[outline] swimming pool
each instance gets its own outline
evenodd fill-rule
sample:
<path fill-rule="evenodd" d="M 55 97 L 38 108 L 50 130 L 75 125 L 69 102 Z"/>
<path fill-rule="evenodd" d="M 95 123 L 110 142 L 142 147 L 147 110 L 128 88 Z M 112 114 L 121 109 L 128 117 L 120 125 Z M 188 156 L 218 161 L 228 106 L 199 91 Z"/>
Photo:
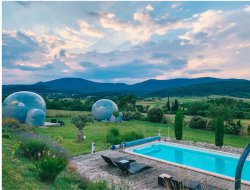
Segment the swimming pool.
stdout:
<path fill-rule="evenodd" d="M 147 144 L 129 148 L 124 151 L 134 154 L 157 160 L 167 162 L 165 163 L 173 164 L 191 169 L 207 173 L 214 175 L 215 174 L 230 179 L 234 179 L 236 167 L 238 162 L 238 159 L 240 155 L 205 149 L 188 146 L 184 145 L 180 145 L 173 143 L 157 142 Z M 244 165 L 242 176 L 242 180 L 248 184 L 250 184 L 250 161 L 249 156 Z"/>

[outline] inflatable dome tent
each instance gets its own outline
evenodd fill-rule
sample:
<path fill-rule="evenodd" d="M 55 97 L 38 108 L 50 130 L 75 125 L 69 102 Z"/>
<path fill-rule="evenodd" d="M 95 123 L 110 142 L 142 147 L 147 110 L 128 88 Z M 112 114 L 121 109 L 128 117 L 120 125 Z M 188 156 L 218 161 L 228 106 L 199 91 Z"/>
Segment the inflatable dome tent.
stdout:
<path fill-rule="evenodd" d="M 121 112 L 120 111 L 117 118 L 117 122 L 122 122 L 123 118 L 123 113 Z"/>
<path fill-rule="evenodd" d="M 45 121 L 46 104 L 42 97 L 39 95 L 35 93 L 26 91 L 20 91 L 22 92 L 17 92 L 10 95 L 4 100 L 3 105 L 3 118 L 8 118 L 6 117 L 14 118 L 18 120 L 22 123 L 29 122 L 26 124 L 34 125 L 32 126 L 37 126 L 44 125 Z"/>
<path fill-rule="evenodd" d="M 114 112 L 118 111 L 118 107 L 117 106 L 113 101 L 106 99 L 102 99 L 95 102 L 95 103 L 92 107 L 92 114 L 94 119 L 100 121 L 110 121 L 112 117 Z"/>
<path fill-rule="evenodd" d="M 26 123 L 31 126 L 43 126 L 45 122 L 45 119 L 46 115 L 44 111 L 40 109 L 30 109 L 27 114 L 26 119 Z"/>

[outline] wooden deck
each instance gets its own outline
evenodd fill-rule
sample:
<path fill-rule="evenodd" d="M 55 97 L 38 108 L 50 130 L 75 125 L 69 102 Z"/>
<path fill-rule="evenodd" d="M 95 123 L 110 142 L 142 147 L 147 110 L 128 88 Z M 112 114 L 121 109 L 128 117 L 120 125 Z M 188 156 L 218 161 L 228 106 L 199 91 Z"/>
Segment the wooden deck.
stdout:
<path fill-rule="evenodd" d="M 234 190 L 234 182 L 224 179 L 194 171 L 171 165 L 139 156 L 134 155 L 120 151 L 116 150 L 106 150 L 92 154 L 84 155 L 72 158 L 71 163 L 75 165 L 79 173 L 83 176 L 91 180 L 97 181 L 100 180 L 106 180 L 113 184 L 117 184 L 124 187 L 124 189 L 149 190 L 154 189 L 165 189 L 157 185 L 157 179 L 158 175 L 165 173 L 170 175 L 180 180 L 184 180 L 185 179 L 198 181 L 221 188 L 230 190 Z M 134 175 L 129 175 L 124 173 L 118 168 L 108 166 L 101 157 L 100 154 L 106 155 L 112 157 L 126 157 L 130 159 L 134 159 L 138 162 L 144 163 L 149 165 L 153 167 L 153 168 L 146 170 Z M 246 185 L 242 185 L 242 190 L 250 190 L 250 186 Z"/>

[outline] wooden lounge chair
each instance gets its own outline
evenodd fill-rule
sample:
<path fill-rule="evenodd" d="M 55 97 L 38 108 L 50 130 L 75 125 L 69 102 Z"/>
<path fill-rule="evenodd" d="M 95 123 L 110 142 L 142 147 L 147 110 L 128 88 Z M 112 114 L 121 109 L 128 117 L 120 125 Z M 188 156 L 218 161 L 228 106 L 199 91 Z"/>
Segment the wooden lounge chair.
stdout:
<path fill-rule="evenodd" d="M 162 186 L 168 187 L 171 190 L 176 190 L 185 189 L 185 190 L 189 189 L 189 188 L 183 185 L 182 182 L 175 179 L 170 176 L 169 175 L 165 176 L 160 175 L 158 178 L 158 184 Z M 193 190 L 195 189 L 191 189 L 189 190 Z"/>
<path fill-rule="evenodd" d="M 219 188 L 214 186 L 201 183 L 197 181 L 189 180 L 186 179 L 182 181 L 180 181 L 167 174 L 162 174 L 158 176 L 158 183 L 159 185 L 168 187 L 171 190 L 183 189 L 187 190 L 222 190 Z"/>
<path fill-rule="evenodd" d="M 116 160 L 118 162 L 122 160 L 128 160 L 130 162 L 135 162 L 135 160 L 128 159 L 123 157 L 116 158 L 112 158 L 102 155 L 101 156 L 105 162 L 109 164 L 111 166 L 116 167 L 117 166 L 115 162 Z"/>
<path fill-rule="evenodd" d="M 122 169 L 121 170 L 130 174 L 135 174 L 140 172 L 146 169 L 152 168 L 152 167 L 141 163 L 137 163 L 133 162 L 129 164 L 129 167 L 128 167 L 120 162 L 119 161 L 115 161 L 116 164 L 118 168 Z"/>

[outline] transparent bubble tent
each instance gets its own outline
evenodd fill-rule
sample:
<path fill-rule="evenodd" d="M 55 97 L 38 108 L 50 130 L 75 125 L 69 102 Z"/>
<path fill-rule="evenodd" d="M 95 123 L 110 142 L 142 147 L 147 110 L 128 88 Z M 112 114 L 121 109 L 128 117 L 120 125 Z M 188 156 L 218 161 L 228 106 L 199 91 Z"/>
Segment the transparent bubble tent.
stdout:
<path fill-rule="evenodd" d="M 31 126 L 43 126 L 45 123 L 45 119 L 46 115 L 44 111 L 40 109 L 30 109 L 27 114 L 26 119 L 26 123 Z"/>
<path fill-rule="evenodd" d="M 111 117 L 112 117 L 114 112 L 118 111 L 118 107 L 117 106 L 113 101 L 106 99 L 102 99 L 95 102 L 95 103 L 92 107 L 92 114 L 94 119 L 100 121 L 105 121 L 103 120 L 110 121 Z"/>
<path fill-rule="evenodd" d="M 123 113 L 121 112 L 119 112 L 117 119 L 118 122 L 122 122 L 123 118 Z"/>
<path fill-rule="evenodd" d="M 26 91 L 20 91 L 22 92 L 17 92 L 10 95 L 4 100 L 3 105 L 3 118 L 10 117 L 10 118 L 14 118 L 18 120 L 22 123 L 24 123 L 27 121 L 34 124 L 38 123 L 44 125 L 45 116 L 46 108 L 46 104 L 42 97 L 39 95 L 35 93 Z M 30 122 L 30 118 L 36 118 L 37 121 L 35 121 Z M 28 112 L 29 114 L 29 118 L 27 118 Z M 37 109 L 35 110 L 31 111 L 33 110 L 31 109 Z M 35 125 L 33 126 L 37 126 L 39 125 Z M 39 110 L 41 111 L 36 111 Z"/>

